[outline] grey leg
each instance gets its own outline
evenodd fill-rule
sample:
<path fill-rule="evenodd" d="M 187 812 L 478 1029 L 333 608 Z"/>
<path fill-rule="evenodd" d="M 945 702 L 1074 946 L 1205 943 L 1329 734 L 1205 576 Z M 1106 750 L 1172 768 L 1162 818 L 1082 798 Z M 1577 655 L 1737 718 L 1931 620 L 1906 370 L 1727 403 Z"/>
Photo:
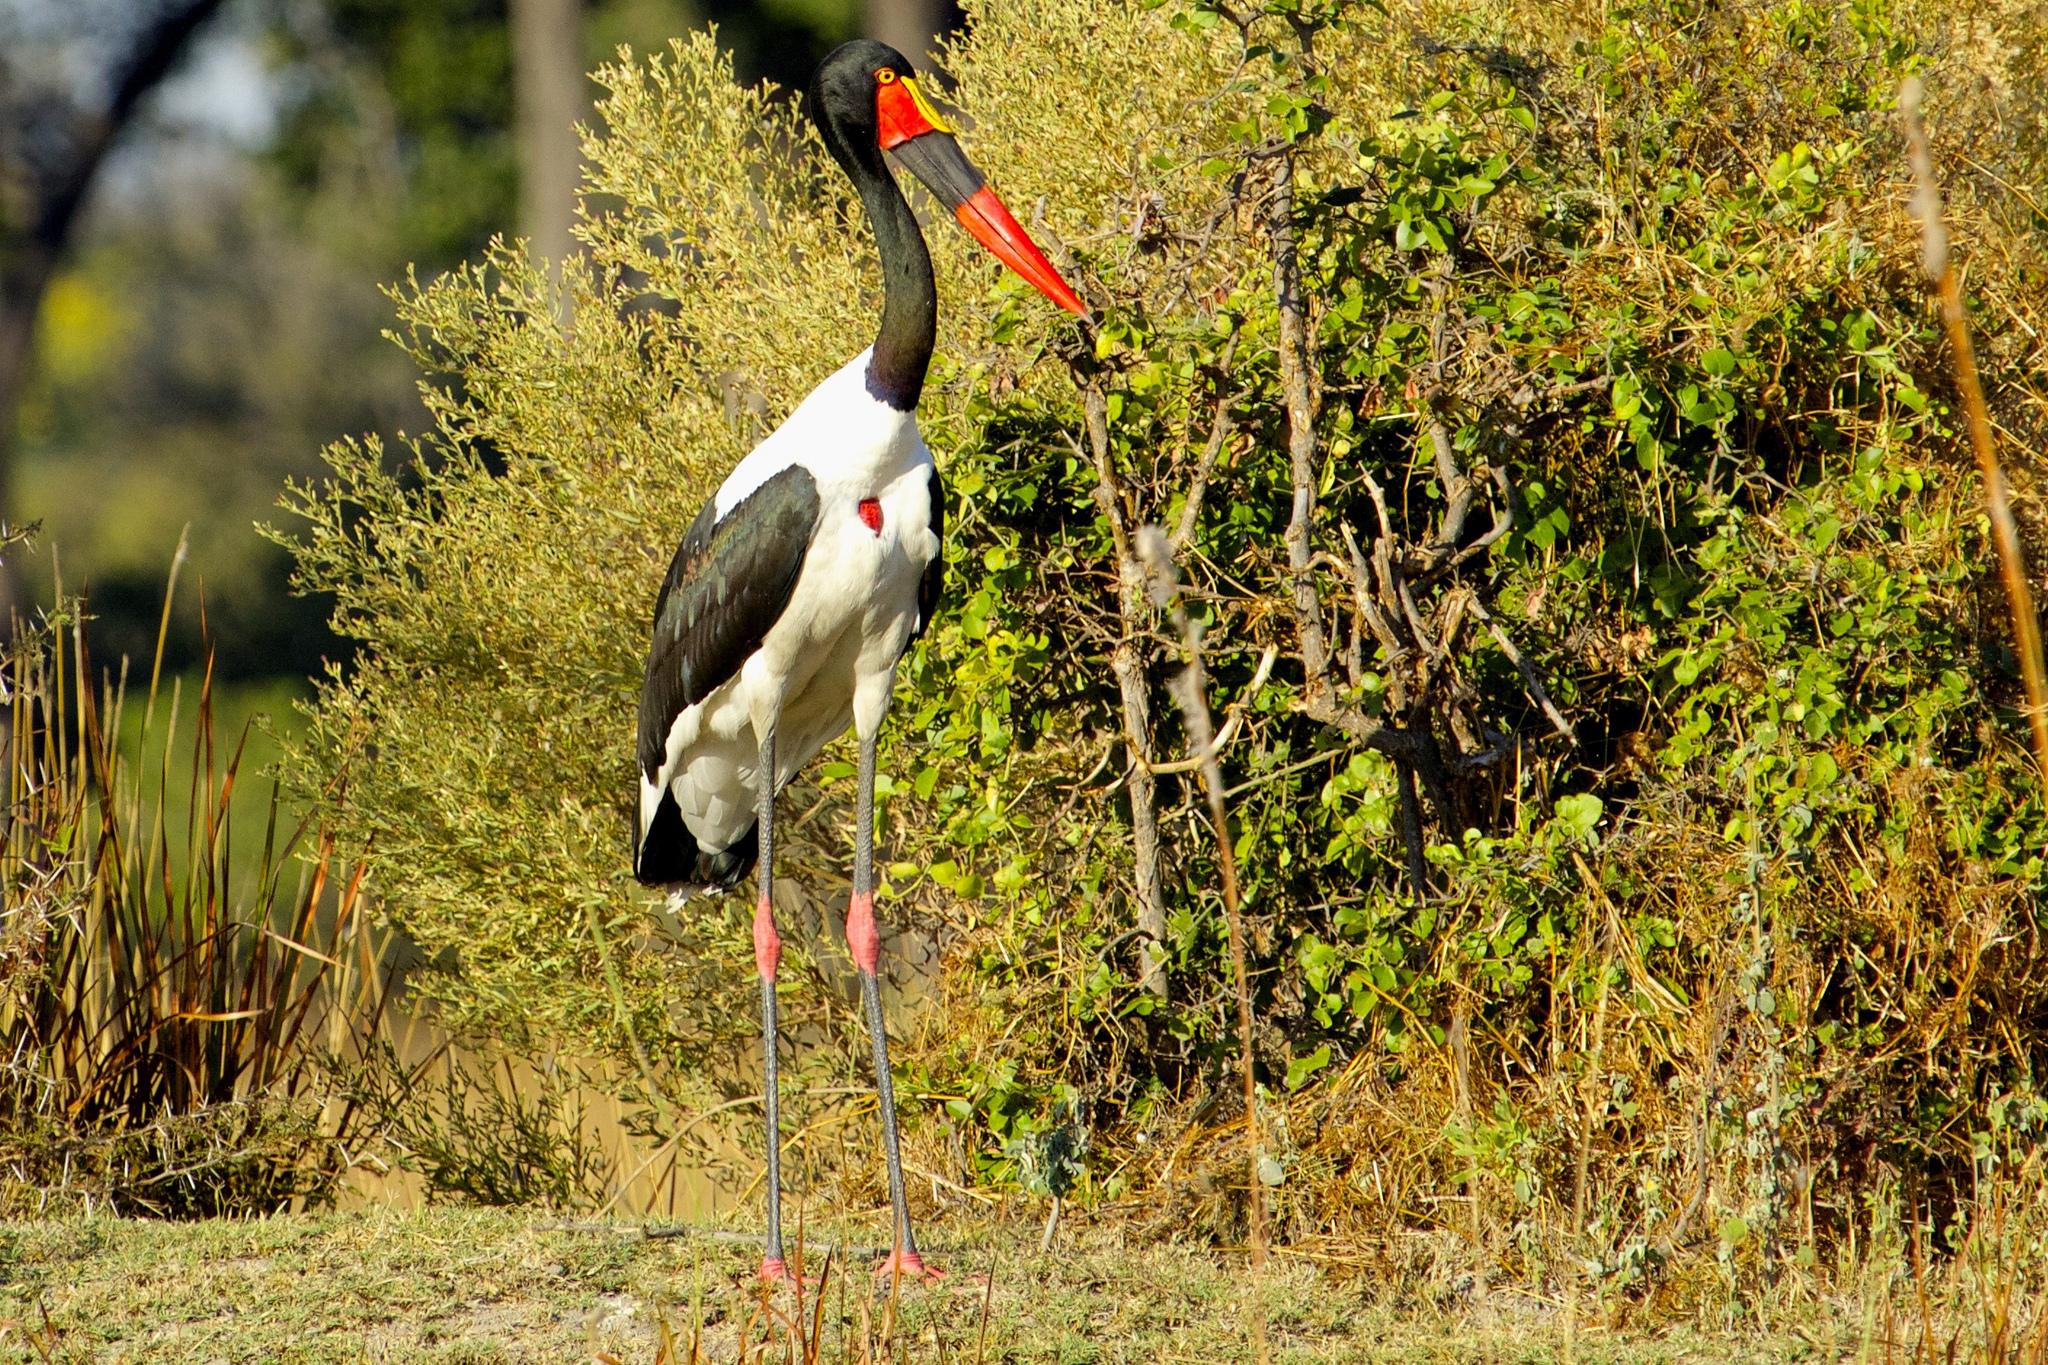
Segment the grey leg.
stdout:
<path fill-rule="evenodd" d="M 780 1221 L 780 1162 L 776 979 L 781 949 L 772 909 L 774 799 L 775 795 L 775 737 L 772 729 L 763 737 L 760 749 L 760 789 L 757 814 L 758 830 L 757 898 L 753 927 L 757 969 L 761 979 L 764 1063 L 764 1105 L 766 1121 L 767 1236 L 760 1275 L 763 1280 L 781 1280 L 790 1276 L 784 1261 Z"/>
<path fill-rule="evenodd" d="M 907 1210 L 896 1114 L 878 976 L 879 934 L 873 910 L 873 859 L 874 791 L 877 762 L 877 737 L 865 736 L 860 742 L 854 880 L 847 922 L 848 946 L 860 973 L 864 1010 L 871 1037 L 894 1224 L 894 1250 L 880 1273 L 929 1279 L 939 1277 L 918 1255 Z"/>

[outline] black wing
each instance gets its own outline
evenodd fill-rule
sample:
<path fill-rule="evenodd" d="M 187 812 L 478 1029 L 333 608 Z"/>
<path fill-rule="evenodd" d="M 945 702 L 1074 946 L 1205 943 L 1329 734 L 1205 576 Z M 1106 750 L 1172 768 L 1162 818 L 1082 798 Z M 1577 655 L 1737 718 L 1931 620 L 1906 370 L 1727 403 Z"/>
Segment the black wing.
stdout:
<path fill-rule="evenodd" d="M 791 466 L 771 477 L 719 519 L 709 499 L 679 545 L 656 603 L 639 716 L 637 760 L 650 781 L 657 778 L 674 718 L 733 677 L 759 645 L 784 610 L 800 573 L 818 521 L 819 501 L 814 478 L 802 466 Z"/>
<path fill-rule="evenodd" d="M 933 466 L 929 478 L 930 527 L 937 541 L 937 548 L 921 577 L 918 595 L 918 619 L 910 637 L 913 642 L 927 629 L 938 607 L 943 587 L 944 569 L 944 538 L 945 520 L 944 487 L 938 470 Z"/>

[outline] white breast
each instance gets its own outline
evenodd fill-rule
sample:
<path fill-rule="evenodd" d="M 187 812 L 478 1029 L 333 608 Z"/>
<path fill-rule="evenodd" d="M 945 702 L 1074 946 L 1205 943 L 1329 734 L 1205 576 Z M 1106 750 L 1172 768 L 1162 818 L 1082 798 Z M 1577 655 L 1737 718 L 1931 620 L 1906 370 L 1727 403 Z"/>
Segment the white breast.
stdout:
<path fill-rule="evenodd" d="M 804 465 L 818 481 L 821 505 L 829 505 L 827 482 L 856 493 L 856 502 L 914 463 L 930 464 L 930 457 L 916 429 L 914 415 L 892 408 L 873 397 L 865 387 L 871 347 L 820 383 L 780 425 L 735 466 L 714 495 L 715 515 L 722 517 L 769 478 L 793 464 Z"/>

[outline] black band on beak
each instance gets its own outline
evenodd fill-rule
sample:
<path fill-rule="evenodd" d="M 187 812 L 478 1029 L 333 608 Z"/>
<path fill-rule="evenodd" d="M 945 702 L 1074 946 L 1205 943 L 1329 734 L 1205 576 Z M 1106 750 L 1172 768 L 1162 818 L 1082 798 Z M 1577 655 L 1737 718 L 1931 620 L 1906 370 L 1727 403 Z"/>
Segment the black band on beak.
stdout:
<path fill-rule="evenodd" d="M 955 210 L 985 185 L 985 179 L 967 158 L 953 137 L 943 132 L 933 131 L 901 142 L 891 149 L 891 154 L 951 210 Z"/>

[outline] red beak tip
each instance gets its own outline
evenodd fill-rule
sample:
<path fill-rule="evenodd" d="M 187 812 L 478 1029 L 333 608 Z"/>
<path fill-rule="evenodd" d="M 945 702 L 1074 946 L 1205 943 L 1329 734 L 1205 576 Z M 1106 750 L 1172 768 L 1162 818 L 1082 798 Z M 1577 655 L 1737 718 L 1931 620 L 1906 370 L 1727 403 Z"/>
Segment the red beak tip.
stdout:
<path fill-rule="evenodd" d="M 1093 320 L 1092 310 L 1073 288 L 1055 272 L 1051 272 L 1048 279 L 1031 281 L 1046 297 L 1064 311 L 1083 319 Z"/>
<path fill-rule="evenodd" d="M 984 184 L 955 207 L 955 216 L 963 228 L 1001 261 L 1059 308 L 1083 318 L 1093 318 L 1087 305 L 1059 274 L 991 188 Z"/>

